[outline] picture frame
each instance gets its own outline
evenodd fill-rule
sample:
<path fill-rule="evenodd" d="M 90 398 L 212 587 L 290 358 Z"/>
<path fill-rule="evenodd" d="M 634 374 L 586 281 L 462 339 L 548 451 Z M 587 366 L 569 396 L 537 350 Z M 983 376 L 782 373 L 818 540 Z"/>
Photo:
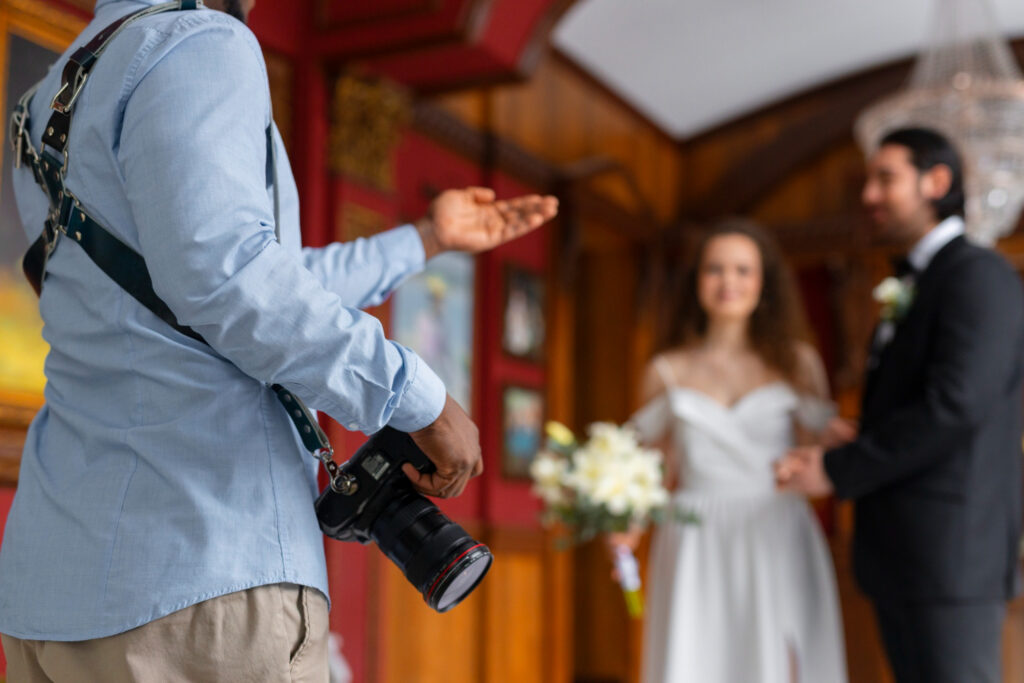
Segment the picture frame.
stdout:
<path fill-rule="evenodd" d="M 391 335 L 394 340 L 416 352 L 443 381 L 448 392 L 467 413 L 472 413 L 472 388 L 473 370 L 475 261 L 472 256 L 462 253 L 450 252 L 432 259 L 423 271 L 402 284 L 391 297 Z"/>
<path fill-rule="evenodd" d="M 501 435 L 501 469 L 503 477 L 510 479 L 530 479 L 529 468 L 543 444 L 544 434 L 545 404 L 542 389 L 519 385 L 509 384 L 503 387 L 501 397 L 502 430 Z"/>
<path fill-rule="evenodd" d="M 515 265 L 507 264 L 504 269 L 501 344 L 503 352 L 512 357 L 537 362 L 544 360 L 546 331 L 545 298 L 545 284 L 543 274 Z"/>

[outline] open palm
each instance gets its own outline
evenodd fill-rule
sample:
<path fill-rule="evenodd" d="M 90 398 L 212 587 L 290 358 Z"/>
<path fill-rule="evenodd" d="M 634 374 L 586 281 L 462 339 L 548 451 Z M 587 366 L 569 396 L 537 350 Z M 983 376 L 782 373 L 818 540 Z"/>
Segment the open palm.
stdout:
<path fill-rule="evenodd" d="M 530 195 L 496 201 L 494 191 L 487 188 L 471 187 L 460 190 L 446 190 L 433 201 L 426 217 L 416 225 L 423 237 L 428 257 L 441 251 L 454 250 L 476 253 L 490 249 L 517 238 L 537 228 L 557 214 L 558 200 L 551 196 Z"/>

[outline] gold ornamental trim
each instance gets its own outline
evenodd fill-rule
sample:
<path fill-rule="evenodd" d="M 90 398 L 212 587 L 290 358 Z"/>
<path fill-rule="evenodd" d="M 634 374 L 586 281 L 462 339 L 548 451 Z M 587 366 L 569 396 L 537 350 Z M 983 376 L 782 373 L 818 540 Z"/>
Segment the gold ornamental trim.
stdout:
<path fill-rule="evenodd" d="M 394 186 L 393 151 L 412 116 L 411 98 L 396 85 L 384 80 L 373 80 L 343 73 L 335 83 L 332 104 L 332 118 L 329 159 L 332 172 L 350 177 L 383 191 L 391 191 Z"/>

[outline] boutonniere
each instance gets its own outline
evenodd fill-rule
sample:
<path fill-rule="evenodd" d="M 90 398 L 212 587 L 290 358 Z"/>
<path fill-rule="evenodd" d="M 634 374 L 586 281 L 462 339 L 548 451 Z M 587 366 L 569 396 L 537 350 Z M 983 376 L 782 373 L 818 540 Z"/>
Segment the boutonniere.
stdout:
<path fill-rule="evenodd" d="M 912 304 L 915 292 L 914 282 L 900 279 L 890 276 L 877 285 L 873 291 L 873 298 L 882 304 L 880 315 L 883 320 L 898 322 L 904 317 Z"/>

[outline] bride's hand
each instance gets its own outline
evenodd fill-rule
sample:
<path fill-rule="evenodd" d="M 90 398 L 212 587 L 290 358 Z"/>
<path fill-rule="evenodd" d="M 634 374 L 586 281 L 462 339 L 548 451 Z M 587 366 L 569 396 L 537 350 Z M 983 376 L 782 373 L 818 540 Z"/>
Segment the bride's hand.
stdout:
<path fill-rule="evenodd" d="M 625 547 L 633 553 L 638 548 L 643 536 L 643 531 L 639 529 L 631 529 L 625 532 L 615 532 L 607 533 L 604 537 L 607 549 L 611 555 L 614 555 L 617 547 Z"/>
<path fill-rule="evenodd" d="M 607 551 L 614 567 L 615 565 L 615 556 L 619 548 L 627 548 L 631 553 L 635 553 L 643 537 L 644 532 L 639 529 L 630 529 L 629 531 L 623 532 L 612 532 L 604 535 L 604 539 Z M 617 570 L 613 568 L 612 573 L 612 578 L 617 582 L 621 581 Z"/>

